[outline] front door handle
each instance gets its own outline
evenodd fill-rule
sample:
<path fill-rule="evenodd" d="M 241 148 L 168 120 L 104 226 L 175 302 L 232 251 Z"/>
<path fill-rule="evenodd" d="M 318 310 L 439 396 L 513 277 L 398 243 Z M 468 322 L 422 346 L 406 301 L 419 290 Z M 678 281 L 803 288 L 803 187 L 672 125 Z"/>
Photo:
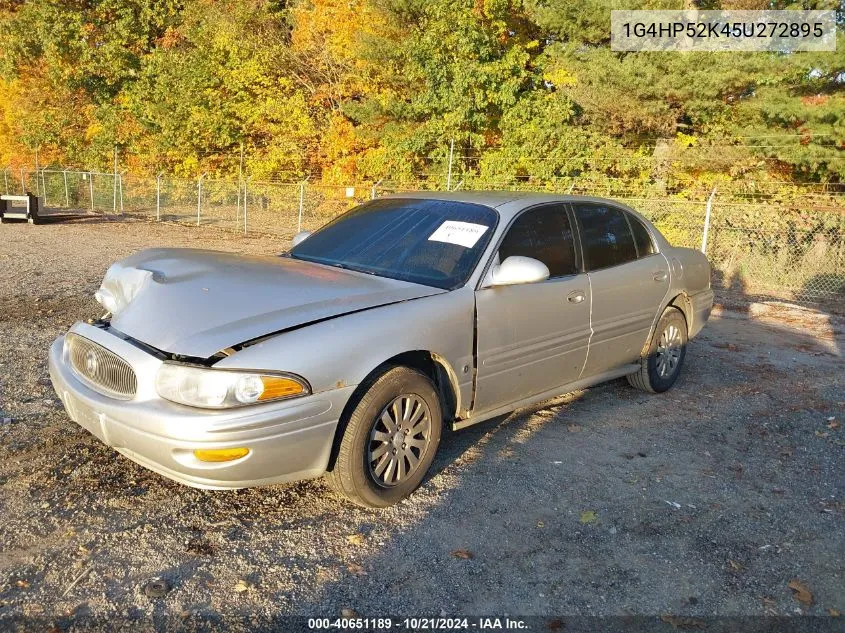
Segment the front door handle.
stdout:
<path fill-rule="evenodd" d="M 578 290 L 573 292 L 568 295 L 567 300 L 571 303 L 582 303 L 585 299 L 585 294 L 582 290 Z"/>
<path fill-rule="evenodd" d="M 666 271 L 657 271 L 653 273 L 653 280 L 656 282 L 660 282 L 665 281 L 668 277 L 668 272 Z"/>

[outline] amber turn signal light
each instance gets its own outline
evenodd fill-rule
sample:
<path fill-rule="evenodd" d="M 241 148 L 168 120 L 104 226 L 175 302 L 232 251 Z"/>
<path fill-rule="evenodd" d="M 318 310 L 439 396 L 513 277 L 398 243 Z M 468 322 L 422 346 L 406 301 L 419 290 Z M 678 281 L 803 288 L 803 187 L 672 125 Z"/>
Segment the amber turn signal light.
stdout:
<path fill-rule="evenodd" d="M 235 447 L 237 448 L 215 449 L 197 449 L 193 451 L 194 456 L 199 460 L 205 462 L 224 462 L 237 460 L 249 454 L 250 449 L 243 447 Z"/>
<path fill-rule="evenodd" d="M 263 385 L 263 390 L 258 398 L 259 401 L 273 400 L 279 398 L 287 397 L 304 393 L 305 389 L 301 383 L 295 380 L 286 377 L 263 375 L 260 379 Z"/>

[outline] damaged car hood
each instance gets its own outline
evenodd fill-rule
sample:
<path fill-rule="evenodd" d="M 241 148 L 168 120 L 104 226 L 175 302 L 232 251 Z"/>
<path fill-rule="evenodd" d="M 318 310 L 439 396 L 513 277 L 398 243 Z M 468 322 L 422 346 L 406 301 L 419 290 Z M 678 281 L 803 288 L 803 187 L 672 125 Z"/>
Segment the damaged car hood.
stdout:
<path fill-rule="evenodd" d="M 266 335 L 356 311 L 445 292 L 437 288 L 281 257 L 249 257 L 220 252 L 192 249 L 150 249 L 138 253 L 116 264 L 107 274 L 103 287 L 119 293 L 131 285 L 132 298 L 110 321 L 113 327 L 136 340 L 169 353 L 206 359 L 222 350 Z"/>

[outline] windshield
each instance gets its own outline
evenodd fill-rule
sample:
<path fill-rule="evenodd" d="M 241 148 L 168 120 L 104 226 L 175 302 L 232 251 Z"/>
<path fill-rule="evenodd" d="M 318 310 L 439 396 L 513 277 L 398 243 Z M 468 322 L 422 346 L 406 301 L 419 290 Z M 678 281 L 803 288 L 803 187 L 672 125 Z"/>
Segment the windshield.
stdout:
<path fill-rule="evenodd" d="M 382 199 L 369 202 L 355 208 L 326 225 L 291 250 L 289 254 L 293 258 L 325 264 L 450 290 L 464 285 L 476 265 L 492 235 L 498 216 L 493 209 L 480 205 L 450 201 L 423 199 Z"/>

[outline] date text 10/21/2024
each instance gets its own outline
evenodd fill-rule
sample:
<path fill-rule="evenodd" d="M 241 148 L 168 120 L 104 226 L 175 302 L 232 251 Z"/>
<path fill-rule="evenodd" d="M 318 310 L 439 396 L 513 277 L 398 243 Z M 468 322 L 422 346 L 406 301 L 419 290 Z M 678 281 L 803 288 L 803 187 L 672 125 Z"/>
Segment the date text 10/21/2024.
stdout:
<path fill-rule="evenodd" d="M 383 630 L 398 629 L 418 631 L 424 630 L 525 630 L 529 627 L 523 619 L 491 617 L 470 618 L 420 617 L 390 618 L 367 617 L 351 618 L 308 618 L 308 628 L 312 630 Z"/>

